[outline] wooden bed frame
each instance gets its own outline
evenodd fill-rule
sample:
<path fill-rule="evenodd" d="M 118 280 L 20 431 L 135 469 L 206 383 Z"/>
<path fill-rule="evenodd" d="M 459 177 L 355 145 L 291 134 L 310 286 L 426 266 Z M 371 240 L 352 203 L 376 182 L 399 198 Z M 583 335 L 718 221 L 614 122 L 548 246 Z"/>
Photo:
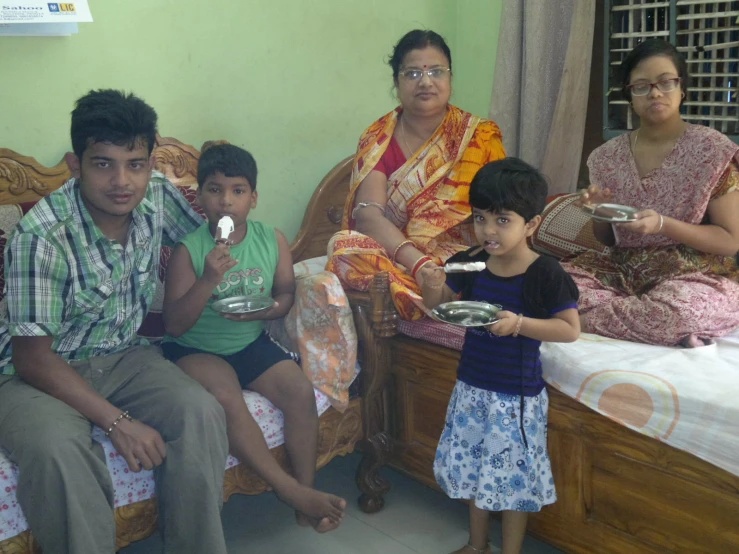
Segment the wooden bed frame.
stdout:
<path fill-rule="evenodd" d="M 330 407 L 319 419 L 318 468 L 322 467 L 336 456 L 349 454 L 356 446 L 364 453 L 355 478 L 361 493 L 358 502 L 363 512 L 374 513 L 382 508 L 389 485 L 378 473 L 388 456 L 390 442 L 385 433 L 385 391 L 388 365 L 365 351 L 359 352 L 361 368 L 358 398 L 353 398 L 344 414 Z M 339 228 L 351 170 L 351 163 L 343 163 L 334 168 L 318 186 L 308 205 L 301 228 L 291 248 L 295 262 L 325 254 L 328 240 Z M 69 171 L 63 162 L 53 167 L 45 167 L 32 158 L 21 155 L 11 150 L 0 148 L 0 205 L 34 202 L 62 185 L 69 177 Z M 174 139 L 160 137 L 155 152 L 157 169 L 179 185 L 195 183 L 199 151 Z M 157 529 L 157 510 L 154 498 L 115 509 L 118 549 L 152 534 Z M 224 499 L 236 493 L 254 495 L 268 490 L 267 485 L 242 464 L 226 471 L 224 483 Z M 0 542 L 0 554 L 29 554 L 41 551 L 30 532 L 26 532 Z M 355 322 L 363 344 L 374 344 L 376 339 L 367 317 L 370 310 L 358 303 L 354 306 Z M 289 467 L 284 446 L 271 450 L 283 467 Z"/>
<path fill-rule="evenodd" d="M 559 501 L 529 519 L 529 532 L 568 553 L 589 554 L 739 553 L 739 478 L 689 454 L 623 427 L 554 389 L 548 386 L 550 400 L 548 444 Z M 432 487 L 437 488 L 431 468 L 437 444 L 445 418 L 446 406 L 454 385 L 460 352 L 400 335 L 384 339 L 391 354 L 391 407 L 388 418 L 394 447 L 390 466 Z"/>

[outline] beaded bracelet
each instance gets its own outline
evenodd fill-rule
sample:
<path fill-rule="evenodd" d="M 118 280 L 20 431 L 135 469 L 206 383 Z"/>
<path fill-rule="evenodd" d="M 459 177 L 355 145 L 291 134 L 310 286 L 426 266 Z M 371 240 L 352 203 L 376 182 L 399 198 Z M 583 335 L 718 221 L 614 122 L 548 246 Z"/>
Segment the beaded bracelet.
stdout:
<path fill-rule="evenodd" d="M 422 256 L 414 265 L 411 271 L 411 276 L 415 279 L 418 272 L 423 266 L 428 263 L 433 262 L 433 259 L 429 256 Z"/>
<path fill-rule="evenodd" d="M 119 422 L 125 418 L 130 421 L 133 421 L 128 411 L 123 411 L 116 419 L 105 433 L 105 437 L 109 437 L 112 432 Z"/>
<path fill-rule="evenodd" d="M 399 243 L 395 248 L 392 255 L 391 260 L 395 263 L 397 263 L 397 255 L 401 248 L 406 245 L 411 244 L 415 245 L 415 244 L 412 240 L 408 239 Z"/>
<path fill-rule="evenodd" d="M 518 319 L 515 330 L 514 331 L 512 335 L 514 338 L 518 336 L 521 329 L 523 318 L 523 314 L 519 314 Z"/>

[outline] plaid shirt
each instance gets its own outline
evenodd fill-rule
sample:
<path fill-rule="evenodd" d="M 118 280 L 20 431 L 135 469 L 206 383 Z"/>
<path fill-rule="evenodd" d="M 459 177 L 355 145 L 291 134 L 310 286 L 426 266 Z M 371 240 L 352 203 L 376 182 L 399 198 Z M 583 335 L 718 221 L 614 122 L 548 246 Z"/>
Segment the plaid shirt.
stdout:
<path fill-rule="evenodd" d="M 203 221 L 180 192 L 161 173 L 153 172 L 144 200 L 134 209 L 126 247 L 107 238 L 93 222 L 82 200 L 76 180 L 72 179 L 33 207 L 10 236 L 5 253 L 7 320 L 0 325 L 0 372 L 13 375 L 16 371 L 11 363 L 11 336 L 54 336 L 52 349 L 66 360 L 78 360 L 114 353 L 146 341 L 136 336 L 137 332 L 153 300 L 158 272 L 161 245 L 173 246 L 185 235 L 202 225 Z"/>

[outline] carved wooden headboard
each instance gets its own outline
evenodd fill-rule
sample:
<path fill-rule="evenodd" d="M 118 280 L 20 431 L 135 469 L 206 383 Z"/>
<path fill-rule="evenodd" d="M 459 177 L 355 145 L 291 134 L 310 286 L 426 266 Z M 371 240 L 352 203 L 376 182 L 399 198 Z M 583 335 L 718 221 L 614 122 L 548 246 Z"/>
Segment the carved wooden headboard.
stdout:
<path fill-rule="evenodd" d="M 62 185 L 69 177 L 69 170 L 63 161 L 53 167 L 48 168 L 38 163 L 34 158 L 23 156 L 9 149 L 0 148 L 0 205 L 9 204 L 16 204 L 36 201 Z"/>
<path fill-rule="evenodd" d="M 349 156 L 337 164 L 324 178 L 315 190 L 306 209 L 301 227 L 292 245 L 293 259 L 297 261 L 325 255 L 328 242 L 332 235 L 339 230 L 345 201 L 348 194 L 353 157 Z M 64 161 L 52 167 L 46 167 L 33 158 L 21 155 L 10 149 L 0 148 L 0 205 L 35 202 L 58 188 L 69 179 L 70 173 Z M 182 187 L 195 186 L 200 151 L 173 138 L 158 136 L 155 151 L 156 167 L 175 184 Z"/>
<path fill-rule="evenodd" d="M 58 188 L 70 178 L 70 172 L 63 160 L 53 167 L 46 167 L 33 158 L 21 155 L 9 149 L 0 148 L 0 205 L 34 202 Z M 156 168 L 163 173 L 174 183 L 181 186 L 195 183 L 199 151 L 193 147 L 182 143 L 174 138 L 158 136 L 155 150 Z"/>
<path fill-rule="evenodd" d="M 315 257 L 326 255 L 329 240 L 341 227 L 341 221 L 346 200 L 348 195 L 353 162 L 353 156 L 349 156 L 340 162 L 329 171 L 315 190 L 307 206 L 300 229 L 291 246 L 294 260 L 298 261 Z"/>

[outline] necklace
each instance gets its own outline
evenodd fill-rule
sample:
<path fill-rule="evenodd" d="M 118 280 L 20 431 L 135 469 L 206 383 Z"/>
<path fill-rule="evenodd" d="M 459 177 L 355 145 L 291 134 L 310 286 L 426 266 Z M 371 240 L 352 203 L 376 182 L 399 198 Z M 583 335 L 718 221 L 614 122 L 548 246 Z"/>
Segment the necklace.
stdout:
<path fill-rule="evenodd" d="M 401 128 L 403 140 L 403 142 L 408 152 L 408 157 L 410 158 L 413 154 L 408 144 L 407 139 L 406 132 L 404 124 L 404 118 L 405 117 L 401 116 Z"/>
<path fill-rule="evenodd" d="M 409 155 L 408 158 L 409 160 L 413 156 L 415 152 L 411 150 L 407 141 L 407 135 L 404 123 L 404 119 L 402 115 L 400 117 L 401 132 L 404 145 L 408 151 Z M 441 134 L 430 144 L 426 145 L 427 141 L 435 135 L 445 120 L 447 118 L 442 118 L 434 131 L 428 138 L 424 139 L 423 143 L 420 145 L 419 149 L 425 145 L 423 152 L 425 152 L 428 147 L 435 143 L 439 141 Z"/>

